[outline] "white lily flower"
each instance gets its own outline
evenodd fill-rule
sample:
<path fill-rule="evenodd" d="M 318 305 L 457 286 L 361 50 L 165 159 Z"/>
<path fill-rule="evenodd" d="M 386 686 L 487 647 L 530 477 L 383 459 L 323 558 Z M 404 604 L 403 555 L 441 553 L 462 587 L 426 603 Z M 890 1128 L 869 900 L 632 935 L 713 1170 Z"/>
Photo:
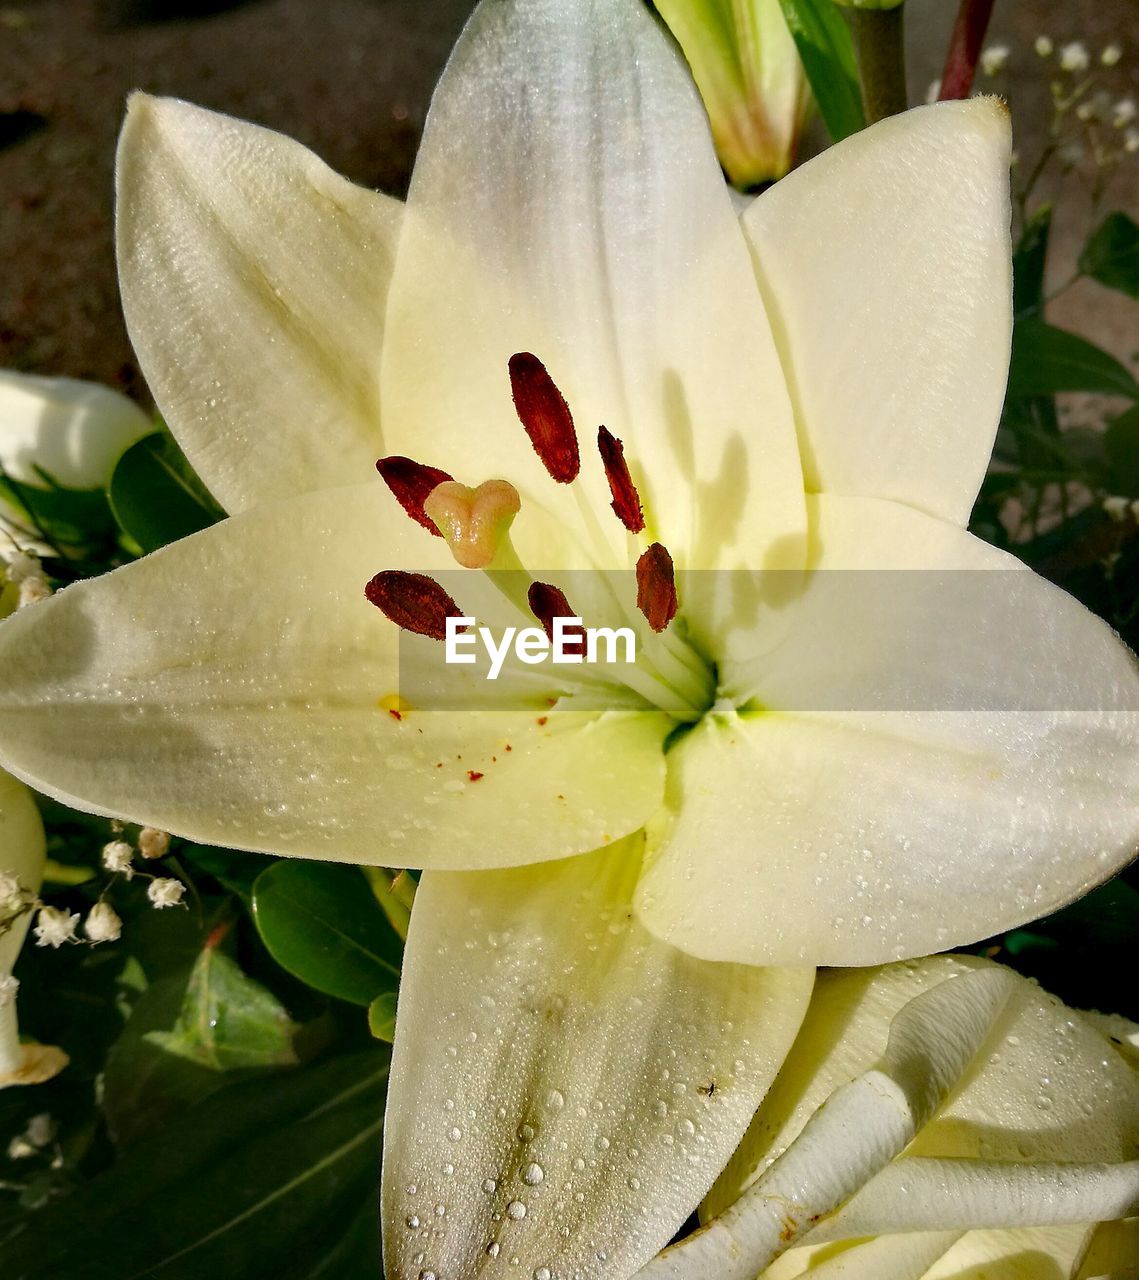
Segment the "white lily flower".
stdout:
<path fill-rule="evenodd" d="M 29 790 L 11 776 L 0 770 L 0 881 L 4 885 L 0 906 L 0 1089 L 15 1085 L 39 1083 L 51 1078 L 69 1061 L 60 1049 L 36 1043 L 20 1043 L 16 1006 L 19 983 L 11 976 L 34 913 L 28 908 L 40 886 L 45 860 L 46 841 L 38 810 Z"/>
<path fill-rule="evenodd" d="M 1134 1262 L 1135 1234 L 1123 1220 L 1139 1212 L 1139 1078 L 1101 1032 L 1033 984 L 986 960 L 945 956 L 872 970 L 834 971 L 821 975 L 798 1038 L 740 1147 L 701 1210 L 706 1227 L 644 1268 L 642 1280 L 793 1280 L 939 1280 L 964 1276 L 1087 1277 L 1124 1274 L 1104 1262 Z"/>
<path fill-rule="evenodd" d="M 789 1047 L 809 997 L 811 964 L 873 964 L 984 936 L 1073 898 L 1127 860 L 1136 845 L 1137 676 L 1132 658 L 1098 619 L 963 530 L 991 449 L 1004 391 L 1011 326 L 1007 117 L 991 99 L 939 104 L 883 122 L 805 166 L 736 215 L 716 162 L 703 109 L 678 53 L 636 0 L 500 0 L 480 6 L 438 87 L 406 208 L 342 182 L 295 142 L 181 103 L 133 99 L 118 166 L 120 274 L 131 336 L 167 422 L 232 519 L 95 582 L 71 587 L 0 628 L 0 758 L 49 795 L 200 841 L 287 854 L 424 868 L 407 943 L 385 1141 L 386 1268 L 390 1277 L 526 1270 L 628 1277 L 667 1242 L 730 1155 Z M 666 545 L 677 570 L 681 612 L 659 635 L 641 626 L 645 661 L 569 680 L 558 667 L 514 672 L 464 706 L 392 701 L 435 643 L 404 635 L 362 593 L 378 570 L 458 575 L 448 546 L 365 477 L 380 454 L 416 481 L 458 476 L 435 514 L 489 572 L 467 571 L 456 591 L 471 614 L 492 614 L 504 523 L 520 561 L 543 579 L 612 570 L 583 603 L 637 616 L 626 585 L 651 536 Z M 991 578 L 1000 590 L 919 590 L 884 620 L 848 587 L 865 569 L 941 584 Z M 579 446 L 535 356 L 545 364 L 581 427 L 611 431 L 606 467 Z M 647 609 L 668 614 L 664 563 L 656 552 Z M 626 534 L 610 504 L 634 521 L 633 481 L 649 530 Z M 747 572 L 782 570 L 787 590 Z"/>
<path fill-rule="evenodd" d="M 22 483 L 42 488 L 45 484 L 37 468 L 47 472 L 58 483 L 71 488 L 98 488 L 105 484 L 118 457 L 131 444 L 154 429 L 152 421 L 140 407 L 121 393 L 100 384 L 70 378 L 34 376 L 0 369 L 0 462 L 6 475 Z"/>

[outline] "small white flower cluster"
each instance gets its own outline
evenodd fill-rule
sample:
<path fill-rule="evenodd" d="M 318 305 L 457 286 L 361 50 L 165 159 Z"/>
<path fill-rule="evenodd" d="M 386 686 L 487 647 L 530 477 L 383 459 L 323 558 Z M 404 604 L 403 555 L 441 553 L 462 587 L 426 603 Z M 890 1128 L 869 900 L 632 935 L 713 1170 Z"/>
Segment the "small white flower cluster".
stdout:
<path fill-rule="evenodd" d="M 52 594 L 52 589 L 38 557 L 30 553 L 17 549 L 8 558 L 4 568 L 4 575 L 7 581 L 19 587 L 18 608 L 22 608 L 46 598 Z"/>
<path fill-rule="evenodd" d="M 56 950 L 65 943 L 76 940 L 75 934 L 80 918 L 79 914 L 42 904 L 39 910 L 33 930 L 36 938 L 36 945 L 42 947 L 49 946 Z"/>
<path fill-rule="evenodd" d="M 163 909 L 181 904 L 186 888 L 185 884 L 176 878 L 154 878 L 147 889 L 147 896 L 156 909 Z"/>
<path fill-rule="evenodd" d="M 1139 499 L 1131 500 L 1121 495 L 1112 495 L 1104 498 L 1101 505 L 1104 512 L 1113 520 L 1117 522 L 1122 522 L 1126 520 L 1129 514 L 1134 521 L 1139 522 Z"/>
<path fill-rule="evenodd" d="M 0 1009 L 14 1005 L 19 988 L 19 980 L 9 974 L 0 976 Z"/>
<path fill-rule="evenodd" d="M 26 1159 L 39 1154 L 54 1142 L 57 1130 L 55 1122 L 49 1113 L 40 1113 L 31 1118 L 23 1133 L 11 1138 L 6 1151 L 8 1159 L 14 1160 Z"/>
<path fill-rule="evenodd" d="M 82 941 L 77 934 L 81 915 L 38 903 L 39 909 L 34 929 L 36 945 L 57 948 L 65 943 Z M 118 940 L 122 932 L 122 919 L 109 903 L 101 896 L 87 914 L 82 926 L 86 941 L 93 945 Z M 127 841 L 117 837 L 103 846 L 101 853 L 101 866 L 113 876 L 131 880 L 137 873 L 133 861 L 137 850 Z M 148 899 L 157 910 L 181 904 L 187 887 L 178 879 L 167 877 L 152 877 L 147 889 Z M 143 858 L 153 860 L 165 856 L 171 843 L 169 834 L 156 828 L 145 827 L 139 832 L 137 853 Z M 3 900 L 4 881 L 0 878 L 0 904 Z"/>
<path fill-rule="evenodd" d="M 982 52 L 980 58 L 981 69 L 986 76 L 993 77 L 999 74 L 1006 66 L 1009 60 L 1011 51 L 1008 45 L 1000 44 L 988 45 Z"/>

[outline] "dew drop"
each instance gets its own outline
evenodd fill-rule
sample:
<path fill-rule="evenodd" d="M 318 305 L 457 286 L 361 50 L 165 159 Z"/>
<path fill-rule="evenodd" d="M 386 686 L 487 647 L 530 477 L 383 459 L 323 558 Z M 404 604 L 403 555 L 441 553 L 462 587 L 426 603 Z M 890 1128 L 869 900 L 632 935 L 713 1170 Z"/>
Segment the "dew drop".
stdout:
<path fill-rule="evenodd" d="M 485 1253 L 493 1259 L 498 1257 L 500 1252 L 500 1246 L 498 1242 L 492 1240 L 486 1247 Z"/>
<path fill-rule="evenodd" d="M 524 1124 L 517 1130 L 517 1138 L 523 1143 L 528 1143 L 532 1141 L 535 1135 L 535 1130 L 530 1124 Z"/>
<path fill-rule="evenodd" d="M 546 1099 L 546 1105 L 549 1110 L 553 1111 L 557 1111 L 563 1108 L 565 1101 L 564 1095 L 558 1089 L 553 1089 L 548 1092 Z"/>
<path fill-rule="evenodd" d="M 462 1136 L 462 1130 L 456 1126 L 449 1129 L 447 1137 L 453 1142 L 457 1142 L 461 1140 Z"/>
<path fill-rule="evenodd" d="M 534 1280 L 551 1280 L 551 1270 L 543 1265 L 535 1270 L 533 1274 Z"/>
<path fill-rule="evenodd" d="M 528 1165 L 523 1174 L 523 1181 L 528 1185 L 535 1186 L 541 1183 L 544 1178 L 544 1171 L 540 1164 L 533 1162 Z"/>
<path fill-rule="evenodd" d="M 487 1194 L 491 1194 L 497 1189 L 497 1183 L 495 1179 L 491 1178 L 486 1178 L 482 1184 L 482 1190 Z"/>
<path fill-rule="evenodd" d="M 507 1205 L 506 1212 L 507 1216 L 511 1219 L 517 1221 L 524 1219 L 527 1213 L 527 1207 L 522 1201 L 514 1200 Z"/>
<path fill-rule="evenodd" d="M 406 1219 L 406 1223 L 407 1227 L 414 1230 L 420 1227 L 420 1220 L 418 1216 L 413 1214 L 408 1216 Z"/>

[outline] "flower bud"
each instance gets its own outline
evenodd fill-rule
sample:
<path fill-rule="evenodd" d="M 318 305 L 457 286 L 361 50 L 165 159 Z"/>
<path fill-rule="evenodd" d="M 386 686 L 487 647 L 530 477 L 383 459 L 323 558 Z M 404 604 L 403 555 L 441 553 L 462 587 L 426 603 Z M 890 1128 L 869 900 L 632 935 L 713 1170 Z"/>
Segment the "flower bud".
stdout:
<path fill-rule="evenodd" d="M 122 922 L 119 916 L 108 903 L 101 901 L 93 906 L 84 923 L 84 931 L 88 939 L 93 943 L 98 943 L 118 940 L 121 935 Z"/>
<path fill-rule="evenodd" d="M 682 48 L 707 109 L 719 158 L 731 182 L 742 189 L 783 176 L 792 166 L 809 99 L 803 68 L 778 0 L 748 0 L 733 6 L 730 20 L 720 13 L 723 6 L 711 0 L 657 0 L 656 6 Z"/>
<path fill-rule="evenodd" d="M 130 445 L 154 429 L 152 421 L 140 407 L 119 392 L 96 383 L 67 378 L 39 377 L 0 369 L 0 462 L 6 475 L 17 482 L 39 488 L 46 487 L 40 469 L 66 488 L 93 489 L 105 485 L 119 456 Z"/>

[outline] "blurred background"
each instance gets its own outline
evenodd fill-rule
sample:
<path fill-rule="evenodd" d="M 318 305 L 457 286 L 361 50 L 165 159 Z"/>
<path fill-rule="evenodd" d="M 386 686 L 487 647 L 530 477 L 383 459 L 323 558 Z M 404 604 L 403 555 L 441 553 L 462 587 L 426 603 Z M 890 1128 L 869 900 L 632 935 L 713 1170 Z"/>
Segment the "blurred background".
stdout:
<path fill-rule="evenodd" d="M 0 367 L 97 379 L 145 398 L 119 313 L 112 248 L 113 156 L 125 98 L 132 89 L 174 95 L 278 129 L 302 141 L 353 181 L 397 195 L 405 193 L 431 90 L 474 0 L 6 0 L 0 14 Z M 1048 86 L 1052 67 L 1033 53 L 1034 38 L 1044 32 L 1060 43 L 1082 39 L 1093 53 L 1112 40 L 1124 46 L 1124 58 L 1111 72 L 1112 94 L 1139 93 L 1139 0 L 997 0 L 989 42 L 1009 45 L 1010 58 L 999 78 L 977 84 L 1008 94 L 1021 153 L 1034 156 L 1043 144 L 1051 115 Z M 1079 331 L 1128 362 L 1137 356 L 1127 300 L 1080 283 L 1057 300 L 1049 318 Z M 909 0 L 907 11 L 911 101 L 920 103 L 940 70 L 957 4 L 952 0 Z M 1089 230 L 1088 183 L 1072 183 L 1059 202 L 1050 272 L 1063 279 Z M 1139 209 L 1138 157 L 1115 176 L 1109 207 Z"/>

